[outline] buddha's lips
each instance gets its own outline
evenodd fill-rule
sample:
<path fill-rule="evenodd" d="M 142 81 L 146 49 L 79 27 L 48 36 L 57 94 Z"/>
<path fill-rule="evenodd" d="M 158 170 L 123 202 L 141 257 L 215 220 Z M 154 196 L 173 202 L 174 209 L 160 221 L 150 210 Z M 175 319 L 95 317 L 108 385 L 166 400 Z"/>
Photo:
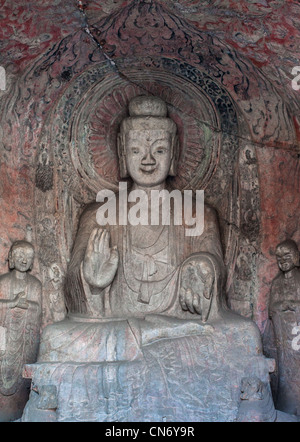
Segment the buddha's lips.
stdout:
<path fill-rule="evenodd" d="M 141 168 L 140 169 L 143 173 L 152 174 L 156 169 L 156 167 L 152 168 L 154 167 L 146 167 L 148 166 Z"/>

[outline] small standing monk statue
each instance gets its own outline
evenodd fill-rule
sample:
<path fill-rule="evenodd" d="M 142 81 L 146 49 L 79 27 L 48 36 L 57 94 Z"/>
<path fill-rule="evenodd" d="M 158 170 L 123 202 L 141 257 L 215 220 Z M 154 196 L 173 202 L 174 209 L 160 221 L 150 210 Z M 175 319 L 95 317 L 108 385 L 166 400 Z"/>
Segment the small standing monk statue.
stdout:
<path fill-rule="evenodd" d="M 34 249 L 31 243 L 22 240 L 13 243 L 8 257 L 10 272 L 0 276 L 0 421 L 12 421 L 20 418 L 25 405 L 28 399 L 30 384 L 22 378 L 23 364 L 32 363 L 36 361 L 39 342 L 41 319 L 42 287 L 40 281 L 29 273 L 33 266 L 34 256 Z"/>
<path fill-rule="evenodd" d="M 279 244 L 276 248 L 276 256 L 278 265 L 280 272 L 273 281 L 271 289 L 269 307 L 269 314 L 271 326 L 270 329 L 275 338 L 275 347 L 277 352 L 278 374 L 276 399 L 275 404 L 277 409 L 291 414 L 300 415 L 300 322 L 300 282 L 299 251 L 296 243 L 292 240 L 288 239 Z"/>

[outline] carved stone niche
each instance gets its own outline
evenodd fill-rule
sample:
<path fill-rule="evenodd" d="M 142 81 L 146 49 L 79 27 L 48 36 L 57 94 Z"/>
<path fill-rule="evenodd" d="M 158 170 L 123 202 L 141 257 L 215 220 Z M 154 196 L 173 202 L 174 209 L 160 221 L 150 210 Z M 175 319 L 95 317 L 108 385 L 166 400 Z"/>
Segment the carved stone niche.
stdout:
<path fill-rule="evenodd" d="M 69 315 L 67 319 L 48 326 L 43 331 L 37 364 L 26 367 L 25 376 L 32 378 L 34 387 L 22 421 L 29 421 L 39 414 L 45 419 L 63 421 L 236 421 L 240 395 L 239 386 L 244 377 L 255 376 L 268 386 L 270 363 L 263 355 L 259 330 L 253 322 L 230 311 L 226 305 L 225 286 L 225 267 L 216 210 L 206 204 L 204 208 L 204 229 L 199 238 L 185 239 L 183 225 L 157 226 L 110 226 L 103 230 L 96 224 L 96 209 L 101 206 L 93 204 L 87 207 L 80 219 L 65 283 Z M 233 180 L 235 169 L 228 158 L 219 164 L 225 153 L 237 142 L 232 133 L 237 130 L 234 108 L 227 94 L 219 88 L 214 107 L 203 92 L 212 79 L 198 72 L 198 79 L 203 82 L 201 91 L 191 84 L 187 92 L 186 82 L 176 75 L 168 77 L 154 70 L 150 73 L 134 72 L 136 81 L 142 82 L 148 93 L 134 85 L 123 84 L 124 80 L 107 74 L 102 64 L 85 72 L 65 94 L 73 100 L 61 99 L 50 127 L 55 128 L 55 144 L 48 133 L 43 140 L 44 149 L 48 142 L 55 146 L 53 160 L 58 172 L 56 191 L 58 195 L 69 193 L 60 204 L 61 231 L 78 221 L 72 212 L 72 198 L 88 203 L 99 184 L 114 190 L 120 178 L 116 164 L 118 156 L 122 165 L 123 154 L 128 159 L 140 146 L 131 146 L 133 135 L 142 142 L 151 159 L 154 154 L 151 150 L 157 141 L 164 143 L 161 154 L 167 157 L 148 164 L 136 157 L 127 162 L 127 169 L 135 187 L 167 185 L 170 190 L 175 188 L 196 190 L 209 184 L 218 170 Z M 224 179 L 216 180 L 208 200 L 225 209 L 219 200 Z M 56 408 L 41 412 L 47 385 L 51 385 Z M 37 193 L 40 217 L 49 210 L 47 198 L 41 198 L 41 188 Z M 93 267 L 101 255 L 107 265 L 103 275 Z M 60 243 L 60 256 L 64 261 L 66 245 Z M 225 130 L 225 125 L 233 130 L 229 135 Z M 156 171 L 160 181 L 153 183 Z M 176 82 L 176 92 L 170 87 Z M 162 163 L 168 166 L 156 169 Z M 173 176 L 165 183 L 168 174 Z M 180 146 L 178 158 L 175 153 Z"/>
<path fill-rule="evenodd" d="M 118 61 L 119 68 L 126 72 L 126 77 L 116 75 L 108 64 L 102 63 L 91 66 L 70 83 L 45 124 L 41 138 L 37 165 L 38 177 L 35 200 L 41 266 L 43 270 L 46 299 L 50 299 L 54 290 L 48 276 L 50 267 L 56 264 L 65 275 L 80 216 L 86 204 L 95 201 L 97 193 L 103 189 L 118 190 L 119 177 L 116 143 L 119 124 L 126 115 L 129 101 L 135 96 L 147 93 L 161 98 L 166 101 L 169 115 L 177 124 L 179 140 L 179 166 L 177 176 L 168 181 L 175 189 L 204 189 L 206 201 L 217 210 L 220 225 L 222 246 L 228 275 L 227 282 L 227 291 L 232 309 L 248 317 L 253 317 L 254 298 L 257 288 L 255 250 L 259 249 L 259 185 L 255 150 L 250 143 L 239 145 L 239 126 L 246 127 L 226 89 L 201 70 L 175 59 L 143 57 Z M 42 181 L 40 173 L 42 160 L 45 167 L 53 168 L 53 185 L 51 189 L 48 180 Z M 53 314 L 49 306 L 49 319 L 46 323 L 52 322 Z M 249 224 L 251 224 L 251 238 L 247 236 Z M 50 172 L 43 177 L 52 176 Z"/>
<path fill-rule="evenodd" d="M 44 330 L 37 364 L 27 366 L 24 375 L 32 380 L 33 389 L 23 417 L 24 421 L 39 419 L 66 421 L 227 421 L 251 419 L 253 407 L 242 407 L 238 415 L 241 398 L 240 386 L 243 379 L 255 379 L 254 387 L 269 392 L 269 372 L 275 368 L 263 357 L 259 331 L 253 322 L 232 313 L 226 305 L 226 297 L 234 310 L 252 319 L 258 289 L 256 251 L 260 249 L 260 206 L 256 151 L 251 141 L 272 140 L 283 133 L 289 134 L 278 113 L 275 133 L 266 109 L 273 88 L 261 77 L 257 80 L 253 67 L 243 61 L 246 73 L 241 72 L 236 53 L 165 11 L 161 5 L 152 2 L 134 2 L 98 25 L 104 39 L 115 42 L 115 69 L 110 62 L 99 62 L 93 46 L 88 54 L 77 34 L 64 40 L 31 70 L 36 73 L 44 72 L 51 84 L 63 55 L 70 74 L 42 130 L 37 152 L 35 204 L 39 258 L 46 300 L 50 300 L 44 324 L 51 324 Z M 97 193 L 104 189 L 117 191 L 120 178 L 117 143 L 120 124 L 129 114 L 129 104 L 133 98 L 142 95 L 162 98 L 168 107 L 166 113 L 176 125 L 179 143 L 177 175 L 168 179 L 168 187 L 182 190 L 205 190 L 205 201 L 212 207 L 211 216 L 219 219 L 221 239 L 216 244 L 224 253 L 220 268 L 211 255 L 223 255 L 212 248 L 194 249 L 190 245 L 182 254 L 181 241 L 169 254 L 167 264 L 182 258 L 170 283 L 168 295 L 174 294 L 172 312 L 148 312 L 152 297 L 142 289 L 132 314 L 115 315 L 101 310 L 99 299 L 109 301 L 110 286 L 104 288 L 104 297 L 85 280 L 83 290 L 88 302 L 75 295 L 84 268 L 77 265 L 76 279 L 68 278 L 76 249 L 72 251 L 83 216 L 95 222 L 95 211 L 84 208 L 96 200 Z M 152 18 L 143 22 L 149 35 L 149 52 L 146 56 L 141 39 L 125 37 L 127 32 L 134 37 L 141 9 Z M 63 296 L 62 281 L 65 274 L 70 282 L 69 289 L 76 302 L 69 303 L 69 318 L 59 322 L 64 313 L 59 296 Z M 126 243 L 120 254 L 120 268 L 128 274 L 139 260 L 137 250 L 132 251 L 131 261 L 126 261 Z M 205 281 L 210 282 L 194 313 L 187 311 L 189 298 L 194 289 L 205 290 Z M 175 35 L 178 47 L 174 49 L 173 40 L 162 38 L 160 28 L 152 26 L 153 15 L 160 19 L 168 35 Z M 119 245 L 128 239 L 125 231 L 111 231 L 111 246 Z M 143 268 L 155 278 L 155 259 L 151 256 L 143 256 Z M 265 420 L 274 419 L 274 404 L 268 398 L 259 405 L 261 410 L 267 405 L 271 414 Z M 169 251 L 168 235 L 164 235 L 163 251 Z M 122 284 L 114 284 L 115 293 L 126 285 L 122 276 Z M 274 103 L 273 108 L 285 113 L 285 107 Z M 140 243 L 152 236 L 139 234 Z M 265 416 L 258 411 L 255 418 L 264 420 Z M 80 261 L 86 250 L 79 250 Z M 86 232 L 85 247 L 91 232 Z M 280 99 L 272 94 L 272 103 Z M 231 78 L 236 78 L 236 85 L 231 84 Z M 179 284 L 179 274 L 185 284 Z"/>

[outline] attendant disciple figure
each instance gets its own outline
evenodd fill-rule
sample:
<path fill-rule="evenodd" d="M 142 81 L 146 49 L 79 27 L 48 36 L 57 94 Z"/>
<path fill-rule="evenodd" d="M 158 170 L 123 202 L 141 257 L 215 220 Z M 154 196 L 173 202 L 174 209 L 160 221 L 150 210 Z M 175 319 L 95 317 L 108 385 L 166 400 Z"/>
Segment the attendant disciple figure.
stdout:
<path fill-rule="evenodd" d="M 277 354 L 278 372 L 275 403 L 277 409 L 291 414 L 300 415 L 300 309 L 300 284 L 299 251 L 297 245 L 293 240 L 289 239 L 279 244 L 276 248 L 276 256 L 278 265 L 280 272 L 273 281 L 270 294 L 269 311 L 270 322 L 269 333 L 273 338 L 273 346 Z"/>
<path fill-rule="evenodd" d="M 40 281 L 29 273 L 33 266 L 34 256 L 34 249 L 31 243 L 24 241 L 17 241 L 12 245 L 8 257 L 10 272 L 0 276 L 0 421 L 11 421 L 20 418 L 25 405 L 28 399 L 30 383 L 22 378 L 22 373 L 24 364 L 35 362 L 37 357 L 42 313 L 42 287 Z"/>

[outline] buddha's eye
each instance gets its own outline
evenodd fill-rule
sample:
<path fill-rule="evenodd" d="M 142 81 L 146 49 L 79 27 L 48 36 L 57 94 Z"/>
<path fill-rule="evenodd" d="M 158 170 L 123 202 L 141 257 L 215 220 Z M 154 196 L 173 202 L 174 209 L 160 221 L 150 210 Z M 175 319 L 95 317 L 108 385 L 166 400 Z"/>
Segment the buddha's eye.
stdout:
<path fill-rule="evenodd" d="M 134 154 L 139 154 L 139 152 L 140 152 L 138 148 L 132 148 L 131 152 Z"/>
<path fill-rule="evenodd" d="M 161 154 L 165 154 L 166 150 L 165 148 L 157 148 L 155 152 L 156 153 L 160 155 Z"/>

